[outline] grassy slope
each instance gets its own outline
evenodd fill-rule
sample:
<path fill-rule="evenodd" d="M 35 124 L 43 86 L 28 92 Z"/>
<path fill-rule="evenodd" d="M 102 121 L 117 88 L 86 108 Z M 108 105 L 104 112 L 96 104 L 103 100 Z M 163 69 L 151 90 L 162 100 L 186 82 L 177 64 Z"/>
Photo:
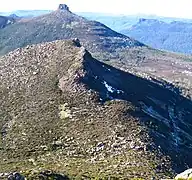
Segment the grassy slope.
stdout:
<path fill-rule="evenodd" d="M 42 171 L 48 169 L 79 179 L 85 178 L 101 179 L 105 179 L 109 177 L 119 179 L 125 179 L 138 178 L 149 179 L 153 177 L 161 178 L 169 176 L 171 172 L 170 165 L 168 159 L 159 153 L 146 150 L 147 145 L 152 143 L 150 138 L 146 129 L 133 114 L 137 111 L 132 104 L 124 101 L 110 101 L 103 104 L 99 103 L 97 93 L 93 91 L 87 91 L 83 84 L 76 83 L 76 73 L 83 77 L 82 64 L 84 60 L 82 54 L 82 49 L 74 46 L 73 42 L 54 42 L 30 47 L 13 52 L 1 58 L 0 61 L 1 78 L 0 93 L 0 101 L 1 105 L 0 112 L 2 135 L 1 133 L 0 155 L 2 159 L 0 166 L 1 172 L 19 171 L 30 179 L 34 179 L 37 174 Z"/>

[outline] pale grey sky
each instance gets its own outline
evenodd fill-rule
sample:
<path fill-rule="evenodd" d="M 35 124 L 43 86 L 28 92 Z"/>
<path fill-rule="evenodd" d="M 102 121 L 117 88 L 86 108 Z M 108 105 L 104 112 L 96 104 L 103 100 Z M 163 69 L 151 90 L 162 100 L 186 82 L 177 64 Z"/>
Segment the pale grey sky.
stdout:
<path fill-rule="evenodd" d="M 59 3 L 66 3 L 70 7 L 71 11 L 76 12 L 100 12 L 104 13 L 123 14 L 139 14 L 137 13 L 146 14 L 154 14 L 164 16 L 179 17 L 192 18 L 192 0 L 29 0 L 31 1 L 23 0 L 0 0 L 0 11 L 8 11 L 25 9 L 29 10 L 30 9 L 56 9 Z"/>

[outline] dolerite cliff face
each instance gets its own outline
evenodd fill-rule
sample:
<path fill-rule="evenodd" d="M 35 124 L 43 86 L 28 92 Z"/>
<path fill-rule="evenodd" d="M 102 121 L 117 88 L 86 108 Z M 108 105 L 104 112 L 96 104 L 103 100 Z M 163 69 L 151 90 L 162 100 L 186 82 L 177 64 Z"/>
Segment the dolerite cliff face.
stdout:
<path fill-rule="evenodd" d="M 23 49 L 18 49 L 8 54 L 0 59 L 0 127 L 1 131 L 0 152 L 0 167 L 1 173 L 13 172 L 17 171 L 29 179 L 38 179 L 39 173 L 48 170 L 67 175 L 73 178 L 104 178 L 128 179 L 135 178 L 152 179 L 168 178 L 176 170 L 181 170 L 191 165 L 191 151 L 192 135 L 190 129 L 192 125 L 191 120 L 192 115 L 191 108 L 191 102 L 178 94 L 176 88 L 172 87 L 175 92 L 165 88 L 170 84 L 140 78 L 100 62 L 93 58 L 85 48 L 80 46 L 78 39 L 71 41 L 57 41 L 43 44 L 28 46 Z"/>

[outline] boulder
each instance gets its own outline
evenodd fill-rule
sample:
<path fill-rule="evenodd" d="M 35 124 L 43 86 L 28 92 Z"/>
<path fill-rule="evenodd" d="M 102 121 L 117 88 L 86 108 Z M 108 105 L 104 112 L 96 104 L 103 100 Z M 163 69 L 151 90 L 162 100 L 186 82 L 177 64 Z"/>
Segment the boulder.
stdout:
<path fill-rule="evenodd" d="M 8 176 L 8 180 L 25 180 L 25 178 L 20 174 L 16 172 L 14 173 L 13 173 Z"/>
<path fill-rule="evenodd" d="M 179 174 L 175 177 L 175 180 L 192 180 L 192 169 L 189 169 Z"/>

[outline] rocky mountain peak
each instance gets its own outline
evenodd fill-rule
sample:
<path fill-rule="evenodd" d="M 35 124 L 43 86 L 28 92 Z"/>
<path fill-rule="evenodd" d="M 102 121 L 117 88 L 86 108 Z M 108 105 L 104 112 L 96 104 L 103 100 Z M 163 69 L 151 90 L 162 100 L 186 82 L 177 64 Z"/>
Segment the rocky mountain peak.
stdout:
<path fill-rule="evenodd" d="M 58 10 L 67 11 L 69 11 L 69 7 L 65 4 L 59 4 Z"/>
<path fill-rule="evenodd" d="M 18 18 L 20 17 L 15 14 L 11 14 L 10 16 L 9 14 L 9 17 L 14 18 Z"/>

